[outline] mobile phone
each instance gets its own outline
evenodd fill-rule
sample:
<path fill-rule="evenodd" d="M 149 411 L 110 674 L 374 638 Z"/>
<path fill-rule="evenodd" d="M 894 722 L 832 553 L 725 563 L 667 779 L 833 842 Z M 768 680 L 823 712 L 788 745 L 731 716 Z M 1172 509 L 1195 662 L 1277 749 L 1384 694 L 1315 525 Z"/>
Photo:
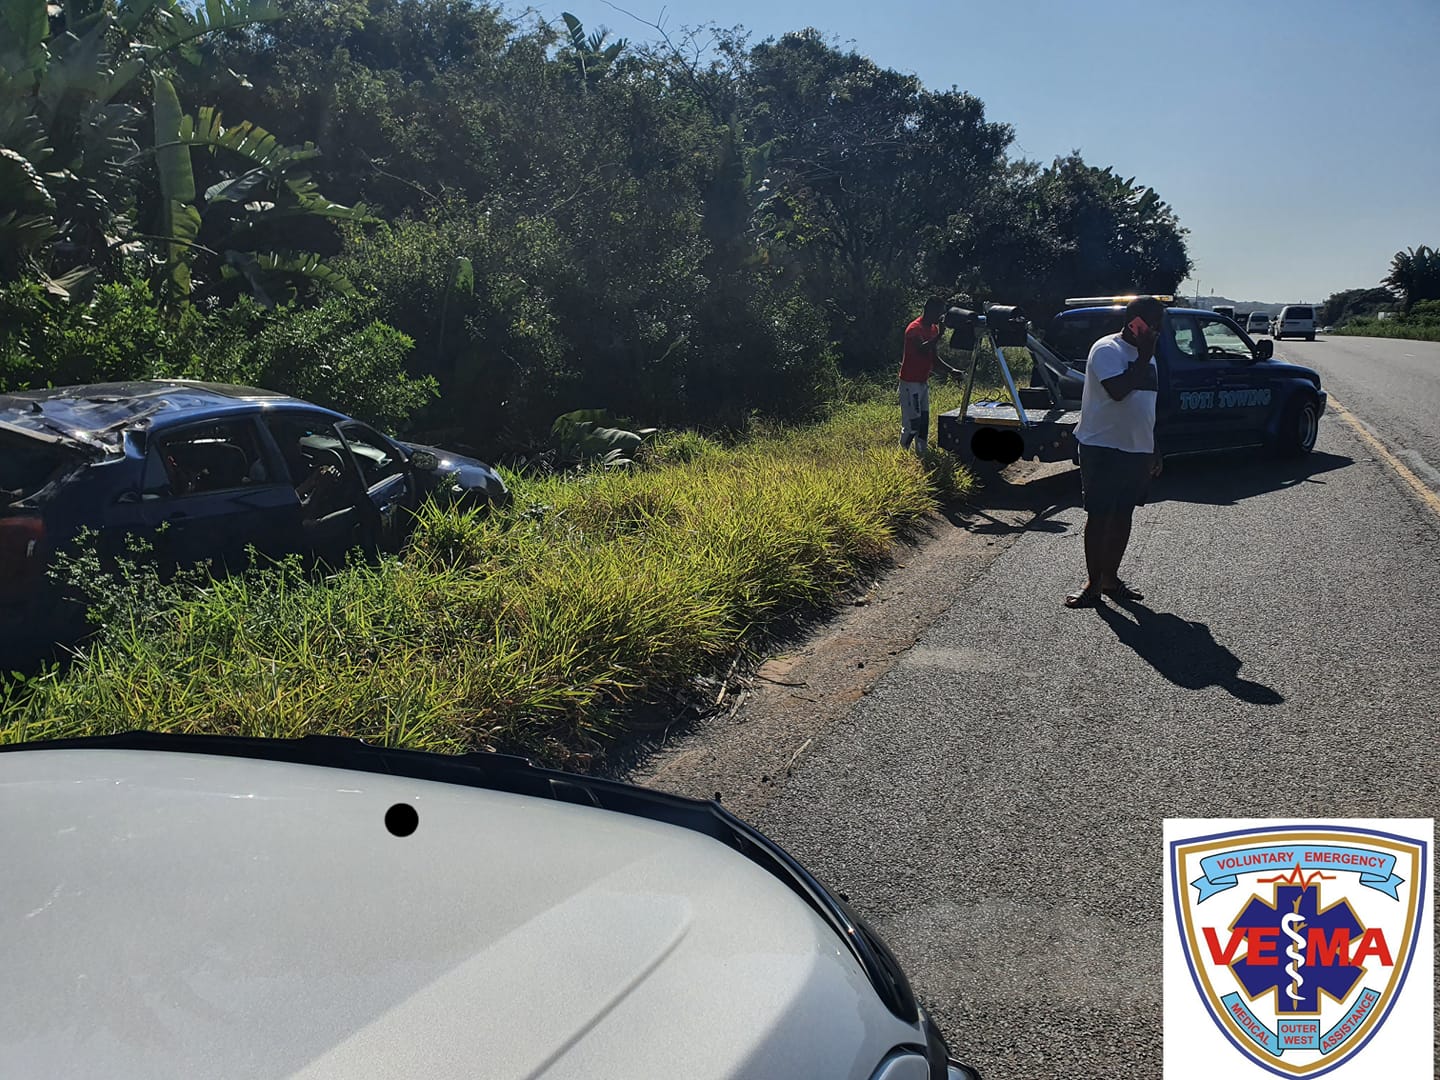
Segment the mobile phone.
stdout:
<path fill-rule="evenodd" d="M 1137 316 L 1128 324 L 1128 328 L 1134 337 L 1141 337 L 1147 334 L 1150 330 L 1149 326 L 1142 317 Z"/>

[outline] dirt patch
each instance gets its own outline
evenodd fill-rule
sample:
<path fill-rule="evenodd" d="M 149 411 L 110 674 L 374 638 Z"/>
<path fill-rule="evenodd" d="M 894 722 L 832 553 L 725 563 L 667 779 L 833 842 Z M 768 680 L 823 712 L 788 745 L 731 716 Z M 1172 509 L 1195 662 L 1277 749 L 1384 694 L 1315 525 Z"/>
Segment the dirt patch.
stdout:
<path fill-rule="evenodd" d="M 857 590 L 845 609 L 783 652 L 768 656 L 747 671 L 733 673 L 717 695 L 716 711 L 681 735 L 658 740 L 624 775 L 628 781 L 694 798 L 717 799 L 743 817 L 751 817 L 782 789 L 818 736 L 840 722 L 934 621 L 955 603 L 1014 539 L 1078 498 L 1078 475 L 1069 463 L 1054 465 L 1016 465 L 988 481 L 969 505 L 930 518 L 919 541 L 897 546 L 891 570 Z"/>

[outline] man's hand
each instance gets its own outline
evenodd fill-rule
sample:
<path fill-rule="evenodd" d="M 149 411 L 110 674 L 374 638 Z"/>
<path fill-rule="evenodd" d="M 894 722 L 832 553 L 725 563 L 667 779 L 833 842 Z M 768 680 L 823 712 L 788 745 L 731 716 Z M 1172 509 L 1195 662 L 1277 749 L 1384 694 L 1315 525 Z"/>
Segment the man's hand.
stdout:
<path fill-rule="evenodd" d="M 1158 452 L 1154 455 L 1154 459 L 1151 470 L 1151 478 L 1157 478 L 1163 473 L 1163 458 Z"/>
<path fill-rule="evenodd" d="M 1136 346 L 1139 354 L 1138 361 L 1147 364 L 1154 355 L 1158 341 L 1158 332 L 1152 329 L 1136 339 Z"/>
<path fill-rule="evenodd" d="M 1139 359 L 1131 364 L 1129 374 L 1133 377 L 1133 389 L 1150 390 L 1158 390 L 1158 381 L 1154 367 L 1151 365 L 1150 358 L 1142 355 Z"/>
<path fill-rule="evenodd" d="M 1148 358 L 1141 358 L 1129 364 L 1121 374 L 1102 380 L 1102 385 L 1113 400 L 1122 400 L 1130 393 L 1137 390 L 1158 390 L 1158 381 L 1156 373 Z"/>

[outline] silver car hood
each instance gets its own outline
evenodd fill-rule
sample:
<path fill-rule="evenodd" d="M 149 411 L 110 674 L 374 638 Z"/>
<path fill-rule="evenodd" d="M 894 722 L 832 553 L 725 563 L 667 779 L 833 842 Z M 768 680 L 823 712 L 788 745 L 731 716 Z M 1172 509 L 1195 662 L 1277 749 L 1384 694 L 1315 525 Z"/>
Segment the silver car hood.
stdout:
<path fill-rule="evenodd" d="M 780 880 L 718 840 L 676 826 L 596 808 L 439 782 L 277 761 L 115 749 L 34 750 L 0 754 L 0 941 L 0 1056 L 6 1076 L 585 1078 L 866 1077 L 893 1046 L 916 1042 L 916 1029 L 882 1008 L 858 961 L 831 927 Z M 418 811 L 418 829 L 403 838 L 386 831 L 386 810 L 403 802 Z"/>

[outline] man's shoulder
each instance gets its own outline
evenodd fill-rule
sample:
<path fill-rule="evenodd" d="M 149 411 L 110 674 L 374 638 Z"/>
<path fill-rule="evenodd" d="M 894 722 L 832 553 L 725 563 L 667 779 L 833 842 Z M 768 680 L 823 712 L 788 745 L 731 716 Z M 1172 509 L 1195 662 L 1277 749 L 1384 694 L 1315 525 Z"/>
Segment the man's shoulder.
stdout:
<path fill-rule="evenodd" d="M 926 332 L 927 328 L 924 322 L 923 316 L 916 318 L 907 325 L 906 330 L 906 334 L 915 333 L 922 333 Z"/>
<path fill-rule="evenodd" d="M 1117 351 L 1123 354 L 1126 350 L 1131 348 L 1123 339 L 1122 333 L 1116 333 L 1101 336 L 1091 347 L 1089 355 L 1093 356 L 1098 352 L 1109 350 Z"/>

